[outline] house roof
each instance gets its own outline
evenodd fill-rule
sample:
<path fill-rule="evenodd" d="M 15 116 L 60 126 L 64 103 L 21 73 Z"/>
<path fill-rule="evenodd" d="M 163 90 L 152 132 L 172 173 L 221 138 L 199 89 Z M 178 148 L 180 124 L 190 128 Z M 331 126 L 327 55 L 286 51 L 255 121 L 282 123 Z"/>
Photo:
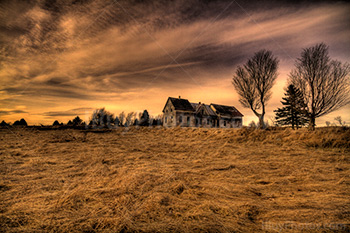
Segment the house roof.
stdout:
<path fill-rule="evenodd" d="M 204 105 L 205 109 L 206 109 L 210 116 L 216 116 L 216 115 L 212 108 L 208 105 Z"/>
<path fill-rule="evenodd" d="M 215 104 L 211 104 L 211 106 L 213 106 L 217 113 L 224 116 L 228 116 L 233 117 L 231 116 L 237 117 L 241 117 L 243 116 L 236 108 L 232 106 L 228 106 Z"/>
<path fill-rule="evenodd" d="M 175 110 L 190 111 L 192 112 L 196 110 L 192 107 L 192 106 L 190 102 L 186 99 L 178 98 L 169 97 L 167 103 L 170 100 L 173 105 L 175 109 Z M 164 109 L 163 110 L 164 112 Z"/>
<path fill-rule="evenodd" d="M 197 109 L 199 105 L 198 103 L 190 103 L 195 111 L 197 111 Z"/>
<path fill-rule="evenodd" d="M 214 112 L 210 106 L 202 103 L 203 104 L 195 103 L 191 103 L 191 104 L 196 111 L 197 112 L 199 112 L 201 108 L 204 108 L 206 112 L 207 112 L 209 116 L 216 116 L 215 112 Z"/>
<path fill-rule="evenodd" d="M 169 97 L 164 108 L 163 109 L 163 113 L 165 108 L 168 103 L 170 100 L 172 104 L 176 110 L 194 112 L 196 112 L 203 107 L 210 116 L 217 116 L 217 114 L 219 114 L 223 116 L 234 117 L 243 117 L 243 113 L 242 115 L 235 107 L 222 105 L 214 104 L 207 105 L 202 103 L 191 103 L 186 99 L 179 98 Z"/>

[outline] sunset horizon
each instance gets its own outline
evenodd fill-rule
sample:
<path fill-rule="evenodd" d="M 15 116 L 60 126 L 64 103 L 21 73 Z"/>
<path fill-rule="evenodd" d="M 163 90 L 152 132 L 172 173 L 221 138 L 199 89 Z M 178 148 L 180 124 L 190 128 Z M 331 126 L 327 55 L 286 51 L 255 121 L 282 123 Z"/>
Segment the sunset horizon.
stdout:
<path fill-rule="evenodd" d="M 122 112 L 143 112 L 146 108 L 153 117 L 161 114 L 167 98 L 180 96 L 193 102 L 213 103 L 234 106 L 244 115 L 243 124 L 247 125 L 252 121 L 258 120 L 251 110 L 243 107 L 239 102 L 239 98 L 231 83 L 236 68 L 244 63 L 258 51 L 262 49 L 270 50 L 279 60 L 278 77 L 272 90 L 272 99 L 267 103 L 266 120 L 271 121 L 284 95 L 288 77 L 303 49 L 322 42 L 329 46 L 329 57 L 344 63 L 349 61 L 350 47 L 348 41 L 350 34 L 348 9 L 349 3 L 341 1 L 300 1 L 293 3 L 286 1 L 262 1 L 257 4 L 253 1 L 194 1 L 157 2 L 149 1 L 132 3 L 127 1 L 76 1 L 72 4 L 55 1 L 38 2 L 4 1 L 1 9 L 2 19 L 1 23 L 2 39 L 0 80 L 1 84 L 0 92 L 1 104 L 0 119 L 10 123 L 23 118 L 31 125 L 50 125 L 56 120 L 65 123 L 78 115 L 86 121 L 94 110 L 103 107 L 116 115 Z M 316 119 L 317 126 L 324 126 L 326 121 L 333 122 L 336 116 L 341 116 L 345 122 L 350 123 L 350 109 L 348 105 L 336 111 Z"/>
<path fill-rule="evenodd" d="M 0 232 L 75 232 L 158 233 L 229 232 L 350 232 L 350 29 L 350 2 L 343 0 L 247 0 L 1 0 L 0 8 Z"/>

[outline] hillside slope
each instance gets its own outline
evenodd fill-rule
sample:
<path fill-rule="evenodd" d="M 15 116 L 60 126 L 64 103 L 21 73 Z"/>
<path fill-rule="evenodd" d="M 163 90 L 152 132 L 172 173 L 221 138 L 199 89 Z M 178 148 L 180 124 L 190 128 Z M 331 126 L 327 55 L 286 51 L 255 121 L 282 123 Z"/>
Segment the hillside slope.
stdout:
<path fill-rule="evenodd" d="M 0 188 L 0 231 L 5 232 L 189 232 L 218 232 L 297 231 L 310 232 L 322 230 L 328 232 L 349 230 L 350 206 L 350 152 L 350 130 L 341 128 L 325 128 L 314 131 L 282 129 L 265 131 L 242 129 L 238 130 L 181 128 L 145 128 L 118 129 L 111 132 L 99 133 L 69 130 L 42 131 L 21 129 L 10 131 L 6 129 L 0 130 L 1 179 Z"/>

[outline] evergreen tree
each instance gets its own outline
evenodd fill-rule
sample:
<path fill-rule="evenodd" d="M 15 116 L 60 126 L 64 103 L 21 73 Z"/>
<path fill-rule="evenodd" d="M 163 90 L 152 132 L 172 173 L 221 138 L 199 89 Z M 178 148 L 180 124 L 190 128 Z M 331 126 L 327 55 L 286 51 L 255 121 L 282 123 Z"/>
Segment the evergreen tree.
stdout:
<path fill-rule="evenodd" d="M 140 125 L 139 124 L 139 120 L 136 118 L 134 121 L 133 125 L 136 126 Z"/>
<path fill-rule="evenodd" d="M 150 119 L 149 114 L 147 110 L 144 110 L 143 113 L 140 118 L 140 126 L 148 126 L 150 122 Z"/>
<path fill-rule="evenodd" d="M 9 126 L 10 125 L 3 120 L 0 124 L 0 126 L 7 127 L 5 126 Z"/>
<path fill-rule="evenodd" d="M 53 123 L 53 126 L 59 126 L 61 124 L 57 121 L 59 120 L 55 120 Z"/>
<path fill-rule="evenodd" d="M 72 122 L 74 126 L 79 126 L 83 124 L 83 120 L 78 116 L 74 118 Z"/>
<path fill-rule="evenodd" d="M 303 96 L 300 90 L 298 89 L 293 85 L 289 85 L 286 90 L 285 96 L 281 102 L 284 107 L 278 109 L 274 111 L 276 114 L 276 121 L 277 125 L 292 125 L 293 130 L 296 126 L 297 129 L 305 125 L 308 121 L 308 119 L 306 115 L 305 116 L 305 111 L 306 105 L 305 105 Z"/>
<path fill-rule="evenodd" d="M 22 118 L 22 119 L 18 121 L 19 120 L 15 121 L 13 125 L 16 126 L 28 126 L 26 121 Z"/>

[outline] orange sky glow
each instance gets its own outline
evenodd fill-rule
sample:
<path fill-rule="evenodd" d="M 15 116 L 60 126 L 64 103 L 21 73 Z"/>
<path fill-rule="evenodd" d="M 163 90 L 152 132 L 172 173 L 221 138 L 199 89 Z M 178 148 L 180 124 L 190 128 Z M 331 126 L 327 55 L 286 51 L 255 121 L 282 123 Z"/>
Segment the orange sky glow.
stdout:
<path fill-rule="evenodd" d="M 35 1 L 28 3 L 21 1 L 5 1 L 1 3 L 0 16 L 1 45 L 0 50 L 0 120 L 12 122 L 24 117 L 29 124 L 52 124 L 55 119 L 65 123 L 78 115 L 87 122 L 94 109 L 104 107 L 117 116 L 121 111 L 130 112 L 140 112 L 146 109 L 154 116 L 160 114 L 168 97 L 181 97 L 193 102 L 215 103 L 235 106 L 244 116 L 244 125 L 257 119 L 251 111 L 242 107 L 231 83 L 232 76 L 236 68 L 261 49 L 271 50 L 280 61 L 278 75 L 271 100 L 268 102 L 266 120 L 274 118 L 273 110 L 281 106 L 280 102 L 283 97 L 289 74 L 302 49 L 323 42 L 329 46 L 329 54 L 332 59 L 349 62 L 350 54 L 350 15 L 350 4 L 342 1 L 302 2 L 292 4 L 285 1 L 263 1 L 259 5 L 249 1 L 147 1 L 140 3 L 131 3 L 131 1 L 78 1 L 69 4 L 63 1 Z M 346 106 L 341 109 L 317 119 L 316 124 L 322 126 L 327 121 L 334 122 L 334 117 L 341 116 L 349 125 L 350 121 L 350 107 Z"/>

